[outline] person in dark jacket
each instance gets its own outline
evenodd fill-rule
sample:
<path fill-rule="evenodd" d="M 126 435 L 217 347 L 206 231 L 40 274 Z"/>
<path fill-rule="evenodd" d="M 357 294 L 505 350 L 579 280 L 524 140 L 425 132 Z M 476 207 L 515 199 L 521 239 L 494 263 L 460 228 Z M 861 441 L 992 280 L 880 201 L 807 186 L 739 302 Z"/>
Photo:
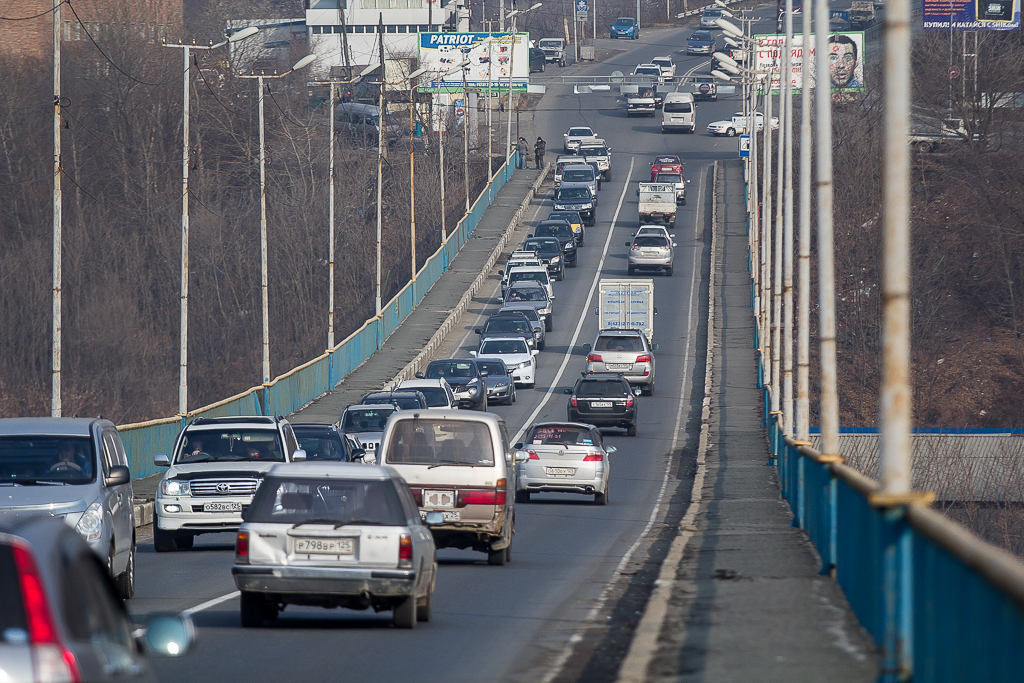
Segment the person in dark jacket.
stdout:
<path fill-rule="evenodd" d="M 544 157 L 546 153 L 546 142 L 540 137 L 538 137 L 534 147 L 535 151 L 535 155 L 536 169 L 541 169 L 544 164 Z"/>
<path fill-rule="evenodd" d="M 526 158 L 528 154 L 528 143 L 524 137 L 520 137 L 517 146 L 518 154 L 519 152 L 518 168 L 522 169 L 526 169 Z"/>

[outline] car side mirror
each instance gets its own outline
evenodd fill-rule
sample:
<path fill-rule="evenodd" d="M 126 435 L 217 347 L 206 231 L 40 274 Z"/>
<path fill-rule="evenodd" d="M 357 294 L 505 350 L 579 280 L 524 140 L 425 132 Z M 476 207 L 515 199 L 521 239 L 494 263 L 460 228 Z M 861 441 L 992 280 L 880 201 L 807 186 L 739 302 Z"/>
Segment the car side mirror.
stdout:
<path fill-rule="evenodd" d="M 658 313 L 658 311 L 656 307 L 653 310 L 654 315 L 657 315 Z"/>
<path fill-rule="evenodd" d="M 427 513 L 424 521 L 427 526 L 435 526 L 440 525 L 444 523 L 444 516 L 442 512 L 433 511 Z"/>
<path fill-rule="evenodd" d="M 351 452 L 351 460 L 355 461 L 364 462 L 366 454 L 366 450 L 361 448 L 353 448 Z"/>
<path fill-rule="evenodd" d="M 569 388 L 565 389 L 563 391 L 564 394 L 571 395 L 573 390 Z"/>
<path fill-rule="evenodd" d="M 477 351 L 470 351 L 469 354 L 474 357 L 478 356 L 477 355 Z"/>
<path fill-rule="evenodd" d="M 535 349 L 530 352 L 532 356 L 537 356 L 539 353 L 539 351 Z"/>
<path fill-rule="evenodd" d="M 673 233 L 670 233 L 670 238 L 674 238 L 673 239 L 677 236 Z"/>
<path fill-rule="evenodd" d="M 582 345 L 583 352 L 589 354 L 592 348 L 592 344 L 586 343 Z"/>
<path fill-rule="evenodd" d="M 651 346 L 651 347 L 653 351 L 658 351 L 659 349 L 659 344 L 656 343 Z"/>
<path fill-rule="evenodd" d="M 676 242 L 672 242 L 672 246 L 674 247 L 678 246 Z"/>
<path fill-rule="evenodd" d="M 421 372 L 416 372 L 414 375 L 415 378 L 419 379 L 423 379 L 424 378 L 424 374 L 421 370 Z"/>
<path fill-rule="evenodd" d="M 617 452 L 617 448 L 613 446 L 607 446 L 605 449 L 606 453 L 610 455 L 616 452 Z"/>
<path fill-rule="evenodd" d="M 521 450 L 517 450 L 514 456 L 515 463 L 525 463 L 530 459 L 528 453 Z"/>
<path fill-rule="evenodd" d="M 293 452 L 292 457 L 292 462 L 302 462 L 307 460 L 307 452 L 303 449 L 298 449 Z"/>
<path fill-rule="evenodd" d="M 632 390 L 634 395 L 636 396 L 640 396 L 643 390 L 639 387 L 637 387 Z"/>
<path fill-rule="evenodd" d="M 521 450 L 523 448 L 524 444 L 521 442 L 514 444 L 513 448 L 517 450 Z"/>
<path fill-rule="evenodd" d="M 637 189 L 636 192 L 636 196 L 638 197 L 640 193 L 639 189 Z"/>
<path fill-rule="evenodd" d="M 159 453 L 154 456 L 154 465 L 160 467 L 169 467 L 170 465 L 169 458 L 167 454 L 163 453 Z"/>
<path fill-rule="evenodd" d="M 482 334 L 482 332 L 481 328 L 475 328 L 474 331 L 474 333 L 478 335 Z"/>
<path fill-rule="evenodd" d="M 185 614 L 163 615 L 154 615 L 147 621 L 143 633 L 138 637 L 138 641 L 146 652 L 157 656 L 174 657 L 182 655 L 189 651 L 196 640 L 196 630 L 191 618 Z"/>
<path fill-rule="evenodd" d="M 124 465 L 115 465 L 110 468 L 109 474 L 105 477 L 104 482 L 107 487 L 119 486 L 130 483 L 131 479 L 130 471 L 128 467 Z"/>
<path fill-rule="evenodd" d="M 480 372 L 480 376 L 483 377 L 487 377 L 489 376 L 489 372 L 485 370 L 483 370 Z"/>
<path fill-rule="evenodd" d="M 528 233 L 527 239 L 533 238 L 534 236 L 534 234 L 530 233 L 529 235 Z"/>
<path fill-rule="evenodd" d="M 686 182 L 689 183 L 693 181 L 691 179 L 687 179 Z"/>

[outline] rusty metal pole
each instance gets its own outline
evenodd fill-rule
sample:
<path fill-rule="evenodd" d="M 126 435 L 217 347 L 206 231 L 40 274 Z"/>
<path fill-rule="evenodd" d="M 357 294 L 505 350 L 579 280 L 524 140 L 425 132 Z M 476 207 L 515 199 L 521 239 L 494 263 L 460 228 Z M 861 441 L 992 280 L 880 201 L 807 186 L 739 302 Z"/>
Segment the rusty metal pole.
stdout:
<path fill-rule="evenodd" d="M 828 455 L 839 455 L 839 419 L 838 412 L 834 268 L 831 93 L 829 87 L 817 87 L 815 109 L 817 174 L 816 181 L 818 242 L 817 247 L 818 260 L 820 371 L 820 399 L 821 453 Z M 816 59 L 815 74 L 821 74 L 823 84 L 830 69 L 828 49 L 829 26 L 828 0 L 815 0 Z"/>
<path fill-rule="evenodd" d="M 52 373 L 51 416 L 58 417 L 62 416 L 61 393 L 61 356 L 62 306 L 62 238 L 61 137 L 61 38 L 60 33 L 61 27 L 60 12 L 61 0 L 53 0 L 53 180 L 52 203 L 53 225 L 52 286 Z"/>
<path fill-rule="evenodd" d="M 803 28 L 801 82 L 802 103 L 800 141 L 800 210 L 798 266 L 798 320 L 796 438 L 801 441 L 809 441 L 809 385 L 810 339 L 809 311 L 810 307 L 810 258 L 811 236 L 811 178 L 812 172 L 811 157 L 812 147 L 811 124 L 811 92 L 808 79 L 809 46 L 811 41 L 812 4 L 808 2 L 803 12 Z"/>
<path fill-rule="evenodd" d="M 910 107 L 910 0 L 894 0 L 886 6 L 883 44 L 884 112 L 883 126 L 884 146 L 883 186 L 882 320 L 882 383 L 879 396 L 879 470 L 883 495 L 896 496 L 909 493 L 911 486 L 910 439 L 911 415 L 909 306 L 910 264 L 910 226 L 909 147 L 907 143 Z"/>
<path fill-rule="evenodd" d="M 783 97 L 786 101 L 787 118 L 784 131 L 785 171 L 783 201 L 784 220 L 783 235 L 784 276 L 783 287 L 784 326 L 783 333 L 783 432 L 789 436 L 793 433 L 794 421 L 793 368 L 794 355 L 793 350 L 793 272 L 794 268 L 793 257 L 793 193 L 792 78 L 792 47 L 793 41 L 792 0 L 786 0 L 786 43 L 785 47 Z"/>

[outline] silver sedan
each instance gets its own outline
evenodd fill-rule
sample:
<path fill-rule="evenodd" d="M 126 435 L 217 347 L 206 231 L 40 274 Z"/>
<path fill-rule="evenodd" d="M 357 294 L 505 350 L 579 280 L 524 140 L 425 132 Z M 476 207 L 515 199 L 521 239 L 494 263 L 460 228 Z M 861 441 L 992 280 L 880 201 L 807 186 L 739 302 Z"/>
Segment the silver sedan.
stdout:
<path fill-rule="evenodd" d="M 605 445 L 597 426 L 574 422 L 547 422 L 534 424 L 528 431 L 523 443 L 516 444 L 516 448 L 526 453 L 528 458 L 518 464 L 516 500 L 519 504 L 529 502 L 532 494 L 546 492 L 589 494 L 594 495 L 594 502 L 599 505 L 607 505 L 610 479 L 610 455 L 616 451 L 615 446 Z"/>
<path fill-rule="evenodd" d="M 660 270 L 669 276 L 673 275 L 675 242 L 671 242 L 663 236 L 645 234 L 636 236 L 632 241 L 624 243 L 629 248 L 627 270 L 629 275 L 633 275 L 636 270 Z"/>

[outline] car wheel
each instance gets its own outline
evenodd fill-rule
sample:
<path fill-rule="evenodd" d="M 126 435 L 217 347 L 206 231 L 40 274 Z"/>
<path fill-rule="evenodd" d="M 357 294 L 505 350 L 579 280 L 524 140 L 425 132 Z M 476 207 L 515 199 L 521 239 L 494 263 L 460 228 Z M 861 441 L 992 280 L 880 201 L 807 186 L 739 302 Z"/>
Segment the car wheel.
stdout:
<path fill-rule="evenodd" d="M 666 276 L 671 277 L 673 274 L 673 267 L 666 267 L 665 272 Z"/>
<path fill-rule="evenodd" d="M 686 200 L 685 196 L 682 200 L 681 204 L 684 206 L 686 205 Z"/>
<path fill-rule="evenodd" d="M 545 322 L 545 331 L 550 333 L 553 329 L 553 322 L 551 317 L 549 317 Z"/>
<path fill-rule="evenodd" d="M 193 547 L 194 539 L 195 538 L 194 534 L 187 532 L 176 532 L 175 537 L 175 542 L 178 549 L 189 549 Z"/>
<path fill-rule="evenodd" d="M 510 563 L 512 561 L 511 542 L 505 549 L 505 557 L 506 563 Z"/>
<path fill-rule="evenodd" d="M 726 132 L 726 136 L 729 137 L 733 137 L 737 134 L 736 133 L 735 129 L 731 128 L 728 128 Z"/>
<path fill-rule="evenodd" d="M 509 405 L 516 403 L 517 397 L 514 383 L 512 386 L 511 392 L 511 396 L 508 402 Z"/>
<path fill-rule="evenodd" d="M 607 488 L 604 493 L 599 492 L 594 494 L 594 503 L 597 505 L 606 505 L 608 501 L 608 493 Z"/>
<path fill-rule="evenodd" d="M 124 572 L 117 576 L 116 583 L 118 592 L 123 599 L 129 599 L 133 597 L 134 591 L 135 558 L 136 550 L 136 545 L 134 535 L 133 536 L 128 561 Z"/>
<path fill-rule="evenodd" d="M 515 494 L 515 503 L 529 503 L 531 496 L 531 492 L 528 490 L 517 490 Z"/>
<path fill-rule="evenodd" d="M 417 606 L 416 613 L 417 621 L 430 622 L 432 618 L 432 598 L 434 590 L 434 583 L 433 579 L 426 595 Z M 434 573 L 436 577 L 437 568 L 435 563 Z"/>
<path fill-rule="evenodd" d="M 627 274 L 631 276 L 635 274 L 635 270 L 633 266 L 628 266 L 627 269 Z"/>
<path fill-rule="evenodd" d="M 616 39 L 616 36 L 614 34 L 610 34 L 610 39 Z"/>
<path fill-rule="evenodd" d="M 542 339 L 538 344 L 538 350 L 544 350 L 546 345 L 546 339 Z"/>
<path fill-rule="evenodd" d="M 411 629 L 415 628 L 417 620 L 417 602 L 415 596 L 409 596 L 393 607 L 393 624 L 396 628 Z"/>
<path fill-rule="evenodd" d="M 487 412 L 488 410 L 488 400 L 486 395 L 485 393 L 483 400 L 479 409 L 483 412 Z"/>
<path fill-rule="evenodd" d="M 635 423 L 627 426 L 627 436 L 637 436 L 637 426 Z"/>
<path fill-rule="evenodd" d="M 175 532 L 160 529 L 155 522 L 153 539 L 154 545 L 155 552 L 172 552 L 178 549 Z"/>
<path fill-rule="evenodd" d="M 577 260 L 574 259 L 568 267 L 575 268 L 577 267 Z"/>
<path fill-rule="evenodd" d="M 546 62 L 541 65 L 541 70 L 539 71 L 544 72 L 546 69 Z"/>
<path fill-rule="evenodd" d="M 498 550 L 490 550 L 488 553 L 488 564 L 496 566 L 503 566 L 507 563 L 508 555 L 505 548 Z"/>
<path fill-rule="evenodd" d="M 242 626 L 248 628 L 259 627 L 263 625 L 265 610 L 264 600 L 262 596 L 253 592 L 242 591 L 240 598 L 240 615 Z"/>
<path fill-rule="evenodd" d="M 563 281 L 564 279 L 564 267 L 560 269 L 556 277 L 556 281 Z"/>
<path fill-rule="evenodd" d="M 652 383 L 643 389 L 643 392 L 645 395 L 652 396 L 654 395 L 654 383 Z"/>

